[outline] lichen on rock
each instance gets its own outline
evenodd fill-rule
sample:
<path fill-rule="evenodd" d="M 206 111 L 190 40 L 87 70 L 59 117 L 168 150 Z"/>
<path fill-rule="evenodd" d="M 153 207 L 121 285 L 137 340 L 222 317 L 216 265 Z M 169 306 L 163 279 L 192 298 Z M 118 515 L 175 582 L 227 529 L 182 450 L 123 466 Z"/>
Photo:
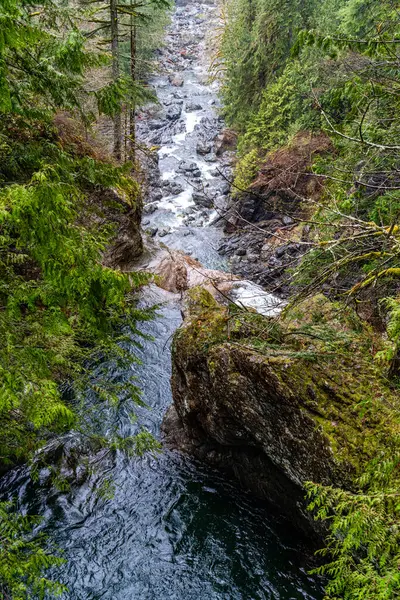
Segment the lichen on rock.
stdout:
<path fill-rule="evenodd" d="M 187 300 L 187 314 L 183 327 L 176 332 L 173 345 L 173 366 L 172 385 L 174 404 L 165 417 L 163 428 L 166 443 L 171 447 L 178 448 L 231 473 L 247 488 L 293 516 L 293 506 L 299 507 L 297 523 L 304 526 L 309 520 L 304 500 L 303 483 L 310 481 L 351 489 L 362 468 L 396 433 L 386 413 L 396 400 L 396 396 L 376 369 L 372 358 L 377 342 L 371 329 L 364 325 L 350 309 L 330 302 L 322 295 L 316 296 L 302 306 L 287 309 L 279 319 L 267 318 L 231 305 L 221 305 L 205 289 L 193 288 Z"/>

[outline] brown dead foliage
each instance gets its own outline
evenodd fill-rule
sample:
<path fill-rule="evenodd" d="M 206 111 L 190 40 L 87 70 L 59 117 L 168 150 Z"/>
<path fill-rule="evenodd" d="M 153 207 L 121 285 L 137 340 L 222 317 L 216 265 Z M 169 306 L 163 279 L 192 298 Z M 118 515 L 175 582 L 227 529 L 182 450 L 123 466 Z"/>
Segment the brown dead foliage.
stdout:
<path fill-rule="evenodd" d="M 333 152 L 333 146 L 328 136 L 322 132 L 316 134 L 305 131 L 298 133 L 289 145 L 269 154 L 256 179 L 248 190 L 268 197 L 275 193 L 278 197 L 284 196 L 286 200 L 300 200 L 304 198 L 310 198 L 317 199 L 321 194 L 323 187 L 322 180 L 312 175 L 310 171 L 315 156 L 329 152 Z"/>

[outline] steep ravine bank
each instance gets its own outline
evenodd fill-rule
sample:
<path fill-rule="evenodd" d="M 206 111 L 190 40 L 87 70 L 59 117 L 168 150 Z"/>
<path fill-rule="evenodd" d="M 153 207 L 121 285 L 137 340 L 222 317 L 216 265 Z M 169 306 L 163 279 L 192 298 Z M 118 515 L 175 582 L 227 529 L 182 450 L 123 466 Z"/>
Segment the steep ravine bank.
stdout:
<path fill-rule="evenodd" d="M 265 320 L 251 312 L 233 311 L 218 303 L 206 292 L 199 288 L 189 292 L 185 321 L 174 337 L 172 386 L 174 401 L 163 422 L 164 441 L 169 447 L 177 448 L 229 473 L 258 497 L 271 503 L 306 531 L 319 530 L 307 512 L 303 486 L 306 480 L 351 490 L 366 463 L 393 440 L 396 434 L 396 426 L 388 416 L 399 399 L 379 375 L 371 360 L 371 352 L 379 343 L 373 333 L 351 311 L 331 303 L 321 295 L 295 310 L 291 310 L 279 323 Z M 325 327 L 341 339 L 333 346 L 321 333 Z"/>
<path fill-rule="evenodd" d="M 249 173 L 240 163 L 236 172 L 235 183 L 224 214 L 224 230 L 226 234 L 219 247 L 219 252 L 228 258 L 231 270 L 242 277 L 249 278 L 275 294 L 286 297 L 294 290 L 290 286 L 291 279 L 290 270 L 296 266 L 308 248 L 310 229 L 308 220 L 313 211 L 314 203 L 319 201 L 324 189 L 323 180 L 312 174 L 312 164 L 317 159 L 329 155 L 333 150 L 332 142 L 326 134 L 301 131 L 287 145 L 266 155 L 261 163 L 257 172 L 246 183 L 240 181 L 249 179 Z"/>
<path fill-rule="evenodd" d="M 42 466 L 34 479 L 28 466 L 15 469 L 2 479 L 1 496 L 16 498 L 20 511 L 42 516 L 39 528 L 60 548 L 66 561 L 53 575 L 69 588 L 62 597 L 69 600 L 133 600 L 139 598 L 150 600 L 192 600 L 295 599 L 320 600 L 322 593 L 319 580 L 308 575 L 309 561 L 302 541 L 290 526 L 285 526 L 262 504 L 255 501 L 250 494 L 243 494 L 233 482 L 204 463 L 166 449 L 156 456 L 132 457 L 118 451 L 103 456 L 93 455 L 79 433 L 71 431 L 56 449 L 65 485 L 56 488 L 52 483 L 52 467 Z M 151 285 L 141 291 L 140 306 L 159 305 L 160 309 L 153 320 L 140 325 L 144 339 L 127 330 L 130 340 L 123 345 L 133 354 L 131 364 L 122 368 L 118 361 L 106 360 L 90 367 L 90 384 L 94 386 L 103 379 L 118 387 L 119 402 L 113 408 L 106 406 L 90 410 L 94 400 L 92 390 L 88 390 L 84 399 L 93 431 L 106 437 L 115 432 L 124 439 L 139 432 L 142 426 L 159 439 L 161 421 L 172 400 L 170 387 L 171 369 L 170 345 L 173 334 L 181 323 L 181 292 L 203 269 L 193 258 L 198 257 L 203 265 L 212 269 L 224 267 L 224 263 L 217 251 L 222 231 L 212 227 L 201 227 L 198 211 L 193 207 L 198 226 L 183 223 L 180 210 L 168 212 L 175 197 L 168 199 L 168 207 L 157 206 L 151 218 L 159 219 L 161 228 L 171 226 L 164 221 L 167 215 L 173 221 L 170 233 L 162 236 L 168 245 L 192 253 L 190 264 L 178 254 L 162 248 L 159 275 L 165 276 L 164 287 L 180 293 L 172 293 Z M 139 268 L 133 258 L 140 249 L 137 222 L 138 214 L 125 200 L 110 193 L 112 211 L 100 204 L 92 217 L 98 224 L 113 221 L 117 226 L 117 236 L 104 258 L 105 262 L 126 270 Z M 196 4 L 172 17 L 172 28 L 186 36 L 195 36 L 199 24 L 205 29 L 216 7 Z M 198 147 L 191 117 L 185 117 L 187 131 L 182 130 L 178 139 L 179 153 L 186 153 L 188 158 Z M 215 101 L 215 92 L 197 82 L 185 82 L 179 92 L 187 95 L 186 103 L 199 91 L 207 95 L 207 103 Z M 147 406 L 136 408 L 125 385 L 134 373 Z M 140 265 L 153 270 L 158 259 L 152 251 L 142 257 Z M 198 66 L 197 57 L 190 59 L 194 68 Z M 161 172 L 168 167 L 160 158 Z M 138 414 L 138 421 L 132 421 L 132 413 Z M 166 45 L 175 51 L 170 39 Z M 213 211 L 208 208 L 207 220 Z"/>
<path fill-rule="evenodd" d="M 133 187 L 130 193 L 104 186 L 91 186 L 86 190 L 87 194 L 85 209 L 79 216 L 78 223 L 81 222 L 85 226 L 96 228 L 112 227 L 112 235 L 103 256 L 103 262 L 105 266 L 125 271 L 134 270 L 135 263 L 143 252 L 143 237 L 141 227 L 143 204 L 142 194 L 136 182 L 132 181 Z M 77 157 L 104 160 L 106 165 L 110 160 L 110 156 L 104 149 L 98 138 L 90 138 L 82 139 L 81 125 L 67 113 L 59 113 L 55 116 L 54 123 L 60 144 L 64 149 L 69 150 Z"/>

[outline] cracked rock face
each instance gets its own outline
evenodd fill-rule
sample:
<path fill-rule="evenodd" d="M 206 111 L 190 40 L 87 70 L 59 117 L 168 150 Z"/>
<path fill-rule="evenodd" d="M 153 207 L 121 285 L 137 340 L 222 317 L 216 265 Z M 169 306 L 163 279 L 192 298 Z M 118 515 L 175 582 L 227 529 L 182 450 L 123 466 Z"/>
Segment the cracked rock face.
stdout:
<path fill-rule="evenodd" d="M 347 360 L 307 361 L 285 343 L 278 350 L 268 349 L 261 352 L 234 332 L 234 319 L 219 305 L 202 293 L 190 303 L 184 324 L 174 338 L 172 386 L 174 401 L 164 420 L 163 429 L 166 445 L 193 455 L 235 476 L 243 486 L 291 517 L 291 521 L 311 535 L 321 529 L 307 513 L 303 484 L 309 481 L 351 489 L 361 465 L 372 457 L 376 449 L 376 429 L 387 426 L 381 411 L 368 423 L 362 420 L 356 407 L 371 387 L 371 372 L 363 370 L 357 362 L 357 351 Z M 315 302 L 319 311 L 319 303 L 327 303 L 326 321 L 333 321 L 329 302 L 321 296 Z M 294 339 L 290 322 L 281 334 L 281 340 Z M 391 392 L 376 380 L 381 394 L 389 397 Z M 350 324 L 338 322 L 333 325 L 348 330 Z M 360 347 L 362 343 L 355 332 L 354 348 Z M 316 310 L 315 306 L 306 309 L 307 316 Z"/>
<path fill-rule="evenodd" d="M 107 189 L 93 192 L 89 198 L 89 203 L 96 207 L 92 214 L 91 218 L 99 227 L 108 224 L 114 225 L 114 233 L 111 238 L 103 256 L 103 263 L 107 266 L 124 270 L 132 270 L 138 257 L 142 254 L 143 248 L 143 244 L 141 228 L 142 202 L 140 196 L 133 198 L 125 198 L 112 189 Z"/>

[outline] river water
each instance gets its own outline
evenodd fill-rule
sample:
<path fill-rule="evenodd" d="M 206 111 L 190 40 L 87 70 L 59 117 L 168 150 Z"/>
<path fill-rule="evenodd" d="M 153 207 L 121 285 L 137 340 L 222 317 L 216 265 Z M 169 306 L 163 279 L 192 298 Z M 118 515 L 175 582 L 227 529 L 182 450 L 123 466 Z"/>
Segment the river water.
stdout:
<path fill-rule="evenodd" d="M 132 459 L 120 453 L 99 461 L 90 476 L 73 481 L 70 489 L 62 493 L 48 484 L 48 470 L 44 469 L 34 483 L 27 468 L 16 469 L 5 479 L 3 489 L 17 498 L 20 510 L 43 516 L 40 527 L 63 552 L 67 562 L 54 575 L 70 588 L 63 598 L 70 600 L 210 600 L 300 599 L 319 600 L 323 595 L 318 582 L 307 574 L 308 565 L 301 541 L 290 527 L 281 523 L 266 507 L 254 501 L 223 476 L 177 453 L 165 451 L 158 455 Z M 195 162 L 201 175 L 193 178 L 203 190 L 223 190 L 224 179 L 215 175 L 214 158 L 196 154 L 196 145 L 205 139 L 204 129 L 223 126 L 215 112 L 216 88 L 205 81 L 203 53 L 205 47 L 204 34 L 215 20 L 216 8 L 196 3 L 178 7 L 173 17 L 161 63 L 174 57 L 177 49 L 191 50 L 191 58 L 181 58 L 178 74 L 185 80 L 182 87 L 171 86 L 164 73 L 153 80 L 162 104 L 140 128 L 142 137 L 162 130 L 159 167 L 162 181 L 176 181 L 184 189 L 174 196 L 166 184 L 163 197 L 149 198 L 157 207 L 154 212 L 145 216 L 145 227 L 157 229 L 169 246 L 183 249 L 200 259 L 206 267 L 226 268 L 217 250 L 222 231 L 208 224 L 215 216 L 213 208 L 190 210 L 193 181 L 180 167 L 181 161 Z M 145 291 L 143 304 L 163 303 L 156 318 L 140 328 L 154 339 L 144 340 L 140 349 L 132 342 L 132 355 L 141 358 L 141 366 L 132 359 L 132 366 L 125 371 L 106 361 L 93 370 L 93 378 L 102 377 L 121 384 L 134 372 L 148 407 L 137 409 L 138 423 L 133 425 L 129 416 L 133 408 L 129 398 L 122 397 L 117 411 L 106 410 L 100 415 L 98 427 L 105 434 L 113 428 L 125 437 L 145 426 L 158 438 L 163 414 L 172 401 L 170 386 L 171 364 L 170 347 L 171 337 L 181 322 L 180 306 L 176 297 L 152 287 Z M 165 117 L 168 110 L 182 100 L 180 117 L 172 120 Z M 98 493 L 111 480 L 115 493 L 108 495 Z M 188 102 L 195 103 L 202 108 L 186 111 Z M 72 433 L 68 444 L 79 444 Z"/>

